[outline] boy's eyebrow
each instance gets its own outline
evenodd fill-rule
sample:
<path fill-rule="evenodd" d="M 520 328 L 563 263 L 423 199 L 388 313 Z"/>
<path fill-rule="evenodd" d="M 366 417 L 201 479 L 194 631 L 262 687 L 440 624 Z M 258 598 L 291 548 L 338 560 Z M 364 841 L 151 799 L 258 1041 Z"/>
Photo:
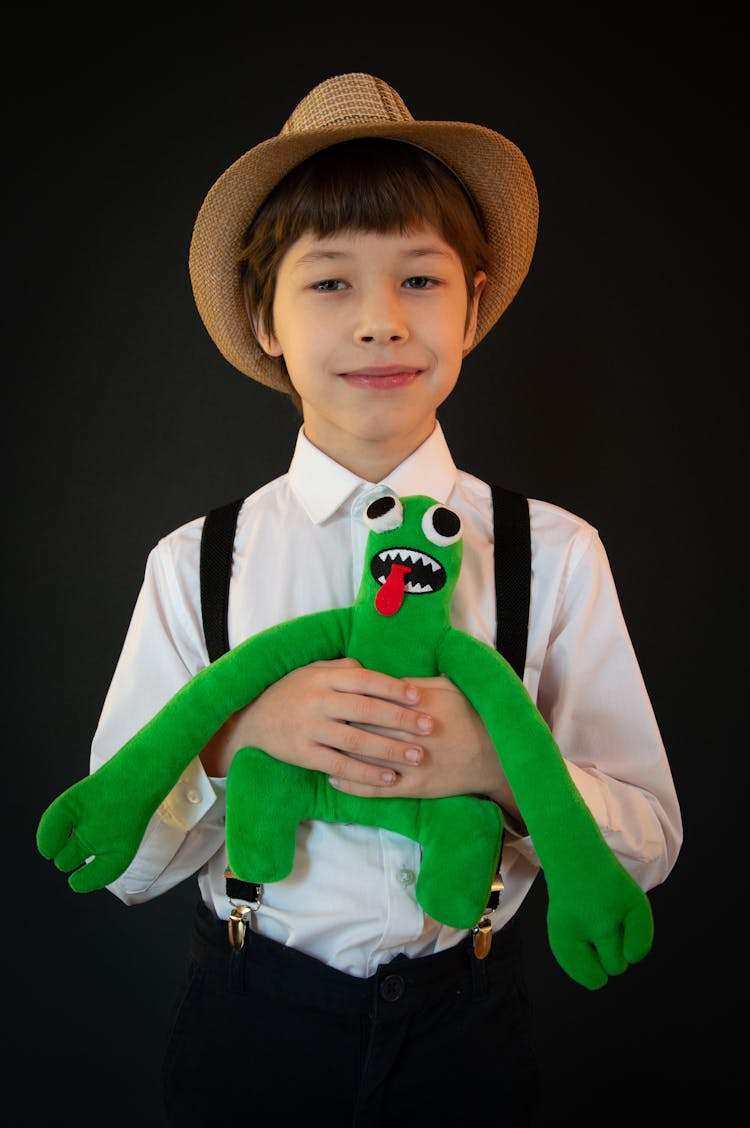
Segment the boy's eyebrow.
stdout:
<path fill-rule="evenodd" d="M 296 261 L 296 265 L 304 265 L 310 263 L 314 263 L 323 260 L 339 259 L 347 256 L 347 252 L 342 251 L 326 250 L 311 250 L 300 256 Z"/>
<path fill-rule="evenodd" d="M 341 260 L 351 257 L 353 252 L 345 250 L 315 248 L 308 251 L 294 261 L 297 266 L 317 263 L 321 261 Z M 450 251 L 438 246 L 426 245 L 422 247 L 411 247 L 404 249 L 403 254 L 404 258 L 436 256 L 451 258 Z"/>

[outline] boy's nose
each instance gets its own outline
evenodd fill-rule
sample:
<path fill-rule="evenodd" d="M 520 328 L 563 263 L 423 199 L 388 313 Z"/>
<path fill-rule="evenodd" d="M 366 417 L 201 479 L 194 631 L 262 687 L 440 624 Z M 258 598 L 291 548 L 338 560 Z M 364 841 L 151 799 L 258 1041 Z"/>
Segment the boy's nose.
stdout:
<path fill-rule="evenodd" d="M 386 343 L 403 340 L 409 335 L 400 302 L 394 295 L 379 295 L 363 303 L 360 311 L 355 334 L 357 340 L 363 343 Z"/>

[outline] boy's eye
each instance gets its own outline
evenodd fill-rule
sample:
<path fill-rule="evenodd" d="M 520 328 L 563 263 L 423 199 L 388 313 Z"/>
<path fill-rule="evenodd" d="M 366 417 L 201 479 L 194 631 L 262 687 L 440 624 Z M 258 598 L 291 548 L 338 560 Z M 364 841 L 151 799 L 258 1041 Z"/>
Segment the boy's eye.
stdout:
<path fill-rule="evenodd" d="M 410 288 L 417 289 L 423 289 L 427 288 L 432 284 L 434 280 L 425 276 L 415 276 L 406 280 L 405 285 Z"/>
<path fill-rule="evenodd" d="M 339 279 L 329 279 L 314 284 L 314 289 L 324 292 L 334 291 L 345 287 L 346 283 Z"/>

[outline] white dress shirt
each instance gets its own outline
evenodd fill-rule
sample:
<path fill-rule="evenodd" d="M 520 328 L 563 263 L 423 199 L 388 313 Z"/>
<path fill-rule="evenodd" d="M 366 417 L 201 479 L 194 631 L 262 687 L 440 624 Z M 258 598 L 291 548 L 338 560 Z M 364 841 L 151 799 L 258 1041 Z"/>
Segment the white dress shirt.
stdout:
<path fill-rule="evenodd" d="M 612 849 L 644 890 L 663 882 L 673 867 L 682 842 L 681 815 L 665 751 L 623 617 L 605 551 L 593 526 L 554 505 L 531 499 L 532 579 L 525 685 L 552 730 L 576 784 Z M 266 885 L 252 927 L 354 976 L 367 976 L 401 952 L 413 958 L 451 947 L 462 934 L 427 917 L 414 897 L 421 847 L 410 839 L 376 828 L 306 820 L 298 829 L 294 869 L 286 880 Z M 365 482 L 316 449 L 300 430 L 289 471 L 246 498 L 239 514 L 229 604 L 229 638 L 232 646 L 267 627 L 305 613 L 352 604 L 359 588 L 368 529 L 352 512 L 353 502 L 373 483 Z M 162 538 L 148 557 L 144 580 L 92 745 L 91 771 L 106 761 L 208 662 L 201 622 L 199 580 L 201 516 Z M 231 911 L 225 885 L 225 780 L 208 778 L 196 759 L 155 813 L 132 865 L 109 888 L 128 905 L 152 899 L 196 873 L 201 894 L 220 919 Z M 487 484 L 456 468 L 439 424 L 431 437 L 384 480 L 398 495 L 425 494 L 455 509 L 463 520 L 464 559 L 450 614 L 455 626 L 494 646 L 495 602 L 491 490 Z M 505 889 L 492 923 L 496 930 L 518 909 L 540 867 L 530 839 L 506 834 L 502 867 Z"/>

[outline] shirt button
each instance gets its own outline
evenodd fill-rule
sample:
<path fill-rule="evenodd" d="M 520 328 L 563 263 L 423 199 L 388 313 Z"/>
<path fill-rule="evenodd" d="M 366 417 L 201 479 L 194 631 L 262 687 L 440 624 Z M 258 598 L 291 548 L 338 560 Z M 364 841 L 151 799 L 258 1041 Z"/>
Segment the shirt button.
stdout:
<path fill-rule="evenodd" d="M 187 791 L 186 796 L 188 802 L 192 804 L 196 804 L 200 802 L 201 798 L 200 793 L 196 788 L 192 788 Z"/>
<path fill-rule="evenodd" d="M 416 877 L 415 872 L 404 865 L 399 872 L 399 883 L 405 888 L 415 883 Z"/>
<path fill-rule="evenodd" d="M 392 974 L 386 976 L 380 984 L 378 990 L 382 999 L 387 1002 L 396 1002 L 401 999 L 405 991 L 405 983 L 403 977 Z"/>

